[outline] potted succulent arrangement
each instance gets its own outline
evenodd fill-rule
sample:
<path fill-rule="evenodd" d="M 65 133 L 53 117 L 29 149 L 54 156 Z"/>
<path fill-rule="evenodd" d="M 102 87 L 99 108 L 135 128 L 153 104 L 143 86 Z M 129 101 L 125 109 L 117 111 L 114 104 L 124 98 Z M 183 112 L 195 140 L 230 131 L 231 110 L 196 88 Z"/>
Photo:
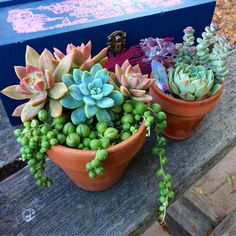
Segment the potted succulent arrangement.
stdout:
<path fill-rule="evenodd" d="M 116 65 L 115 72 L 110 72 L 102 67 L 106 60 L 107 47 L 93 57 L 91 55 L 91 42 L 77 47 L 72 44 L 67 44 L 66 54 L 55 48 L 52 54 L 47 48 L 40 55 L 31 47 L 27 46 L 25 58 L 26 66 L 15 66 L 16 75 L 20 80 L 20 84 L 9 86 L 0 92 L 11 98 L 20 100 L 26 99 L 30 100 L 15 109 L 12 116 L 20 116 L 24 127 L 15 131 L 17 141 L 21 146 L 21 160 L 26 161 L 30 171 L 39 186 L 52 185 L 52 180 L 44 174 L 46 155 L 54 162 L 61 167 L 74 183 L 83 189 L 91 191 L 102 191 L 114 185 L 122 176 L 130 161 L 142 147 L 145 141 L 146 137 L 150 135 L 150 128 L 153 124 L 156 137 L 156 142 L 152 151 L 160 158 L 160 168 L 155 173 L 162 178 L 159 183 L 160 193 L 160 204 L 161 218 L 164 219 L 169 201 L 174 195 L 171 189 L 172 185 L 171 175 L 166 173 L 164 169 L 168 162 L 165 150 L 166 139 L 160 136 L 167 125 L 166 116 L 158 103 L 152 103 L 152 98 L 147 92 L 155 81 L 147 75 L 142 75 L 139 66 L 131 66 L 128 60 L 121 66 Z"/>
<path fill-rule="evenodd" d="M 174 45 L 172 42 L 163 42 L 158 39 L 151 38 L 141 41 L 142 46 L 151 61 L 152 69 L 152 75 L 156 80 L 155 84 L 151 87 L 150 92 L 154 101 L 158 102 L 166 113 L 168 126 L 163 133 L 168 137 L 179 140 L 184 139 L 190 136 L 195 132 L 204 116 L 212 110 L 218 103 L 224 87 L 224 80 L 228 72 L 226 64 L 226 60 L 230 54 L 231 48 L 227 38 L 223 36 L 215 36 L 218 29 L 216 25 L 212 24 L 205 28 L 201 38 L 197 38 L 197 45 L 194 47 L 194 29 L 188 26 L 184 31 L 183 43 L 178 43 Z"/>

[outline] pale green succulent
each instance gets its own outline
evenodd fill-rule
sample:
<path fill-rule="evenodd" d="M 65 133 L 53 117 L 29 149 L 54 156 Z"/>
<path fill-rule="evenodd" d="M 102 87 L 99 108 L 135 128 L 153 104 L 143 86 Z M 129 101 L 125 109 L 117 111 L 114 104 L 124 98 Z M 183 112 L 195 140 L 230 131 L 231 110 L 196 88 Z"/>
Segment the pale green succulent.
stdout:
<path fill-rule="evenodd" d="M 176 49 L 174 61 L 176 66 L 182 63 L 187 64 L 198 65 L 202 65 L 207 69 L 211 69 L 214 73 L 215 79 L 217 83 L 225 79 L 225 78 L 228 73 L 226 62 L 232 48 L 229 43 L 227 37 L 221 36 L 216 35 L 218 28 L 215 24 L 211 23 L 211 25 L 206 27 L 204 32 L 202 33 L 202 37 L 196 39 L 197 43 L 194 47 L 194 39 L 195 41 L 194 33 L 194 29 L 191 27 L 187 27 L 184 31 L 183 43 L 176 44 L 175 49 Z"/>
<path fill-rule="evenodd" d="M 181 64 L 175 68 L 172 68 L 169 70 L 168 79 L 166 82 L 169 90 L 172 94 L 179 96 L 181 99 L 189 101 L 201 100 L 214 94 L 221 88 L 221 84 L 214 84 L 215 80 L 214 79 L 214 73 L 210 70 L 205 69 L 202 65 L 198 66 L 183 64 Z"/>

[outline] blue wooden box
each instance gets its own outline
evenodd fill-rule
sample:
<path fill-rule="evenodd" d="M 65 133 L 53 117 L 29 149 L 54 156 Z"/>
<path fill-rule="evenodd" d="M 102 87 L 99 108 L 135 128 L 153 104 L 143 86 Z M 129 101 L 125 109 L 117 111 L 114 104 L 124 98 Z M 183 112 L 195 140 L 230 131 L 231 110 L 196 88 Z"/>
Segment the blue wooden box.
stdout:
<path fill-rule="evenodd" d="M 31 46 L 40 52 L 46 47 L 51 51 L 54 46 L 64 51 L 67 43 L 73 42 L 75 45 L 92 40 L 94 54 L 106 46 L 107 40 L 107 36 L 116 30 L 127 31 L 127 47 L 139 43 L 140 38 L 151 37 L 174 37 L 176 42 L 182 41 L 183 29 L 190 24 L 194 27 L 198 36 L 203 30 L 205 26 L 210 24 L 215 5 L 215 0 L 112 0 L 53 0 L 49 1 L 43 0 L 0 0 L 0 90 L 12 84 L 18 84 L 18 79 L 15 75 L 13 65 L 25 65 L 24 60 L 25 49 L 27 44 Z M 16 106 L 22 103 L 8 98 L 2 95 L 1 98 L 10 120 L 13 125 L 19 124 L 20 119 L 10 117 L 13 111 Z"/>

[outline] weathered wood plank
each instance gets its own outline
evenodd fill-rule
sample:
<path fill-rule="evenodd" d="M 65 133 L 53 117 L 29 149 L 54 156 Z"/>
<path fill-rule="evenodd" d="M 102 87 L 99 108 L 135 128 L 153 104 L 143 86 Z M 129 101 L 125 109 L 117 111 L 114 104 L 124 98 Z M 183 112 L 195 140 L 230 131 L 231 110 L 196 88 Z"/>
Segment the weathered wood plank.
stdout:
<path fill-rule="evenodd" d="M 218 225 L 221 220 L 225 217 L 225 214 L 223 210 L 215 205 L 211 200 L 204 195 L 198 192 L 193 188 L 190 188 L 190 189 L 186 191 L 183 197 L 192 202 L 194 206 L 200 210 L 202 212 L 216 225 Z"/>
<path fill-rule="evenodd" d="M 206 235 L 214 229 L 220 222 L 225 216 L 224 212 L 210 201 L 209 199 L 192 188 L 188 189 L 183 196 L 182 196 L 170 206 L 167 212 L 167 217 L 168 227 L 170 231 L 174 235 L 182 235 L 180 236 L 188 235 L 193 236 Z"/>
<path fill-rule="evenodd" d="M 19 155 L 19 147 L 17 143 L 14 134 L 13 136 L 13 132 L 14 128 L 11 125 L 7 117 L 7 115 L 3 106 L 1 99 L 0 100 L 0 135 L 1 139 L 0 144 L 0 169 L 5 166 L 14 161 Z"/>
<path fill-rule="evenodd" d="M 216 228 L 212 234 L 212 236 L 232 236 L 236 235 L 236 210 L 235 210 L 225 218 Z"/>
<path fill-rule="evenodd" d="M 80 190 L 70 182 L 64 174 L 53 164 L 49 162 L 47 166 L 48 175 L 54 179 L 54 183 L 52 187 L 48 188 L 37 188 L 27 170 L 28 169 L 24 169 L 0 183 L 0 220 L 1 224 L 0 231 L 0 235 L 45 235 L 119 235 L 136 234 L 146 229 L 154 220 L 157 215 L 157 203 L 158 193 L 156 187 L 156 178 L 154 173 L 159 160 L 152 155 L 150 150 L 154 139 L 150 139 L 134 161 L 130 165 L 120 182 L 112 188 L 102 193 L 92 193 Z M 232 149 L 236 142 L 236 85 L 235 80 L 236 76 L 236 72 L 233 67 L 236 61 L 236 54 L 230 59 L 233 61 L 230 66 L 231 71 L 231 75 L 225 83 L 225 90 L 219 106 L 212 113 L 207 116 L 197 132 L 194 136 L 186 140 L 179 142 L 168 140 L 167 151 L 169 157 L 171 161 L 168 170 L 173 175 L 175 186 L 175 191 L 178 195 L 184 191 L 221 159 L 226 154 Z M 27 213 L 32 215 L 31 220 L 24 217 Z"/>

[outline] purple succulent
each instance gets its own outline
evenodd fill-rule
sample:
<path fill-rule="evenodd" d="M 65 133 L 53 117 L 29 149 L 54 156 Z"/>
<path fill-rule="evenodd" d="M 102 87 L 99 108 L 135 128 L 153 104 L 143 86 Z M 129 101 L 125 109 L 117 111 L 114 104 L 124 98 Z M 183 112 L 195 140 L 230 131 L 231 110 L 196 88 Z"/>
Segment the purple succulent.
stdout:
<path fill-rule="evenodd" d="M 156 60 L 161 62 L 167 59 L 172 59 L 174 55 L 175 48 L 175 44 L 173 42 L 173 38 L 156 38 L 148 37 L 150 38 L 141 39 L 140 44 L 141 47 L 144 52 L 146 57 L 144 61 L 149 61 Z"/>

